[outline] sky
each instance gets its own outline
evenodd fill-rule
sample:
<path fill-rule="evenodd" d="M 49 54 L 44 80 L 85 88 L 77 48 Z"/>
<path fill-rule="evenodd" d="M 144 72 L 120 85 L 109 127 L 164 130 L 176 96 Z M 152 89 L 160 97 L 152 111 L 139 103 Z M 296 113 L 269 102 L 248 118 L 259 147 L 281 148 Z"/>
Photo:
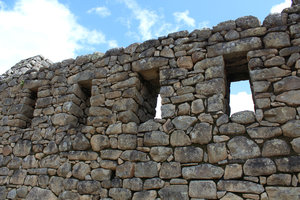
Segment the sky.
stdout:
<path fill-rule="evenodd" d="M 109 49 L 116 47 L 126 47 L 133 43 L 155 38 L 166 35 L 169 33 L 184 30 L 192 31 L 196 29 L 206 28 L 210 28 L 223 21 L 236 19 L 243 16 L 252 15 L 257 17 L 262 21 L 269 13 L 281 12 L 282 9 L 290 6 L 292 0 L 216 0 L 212 1 L 198 0 L 82 0 L 0 0 L 0 75 L 6 71 L 20 60 L 37 55 L 42 55 L 54 62 L 60 61 L 70 58 L 75 58 L 79 55 L 89 54 L 97 51 L 105 53 Z M 250 96 L 250 88 L 247 92 L 241 85 L 236 89 L 232 89 L 232 94 L 237 95 L 241 92 L 245 92 Z"/>

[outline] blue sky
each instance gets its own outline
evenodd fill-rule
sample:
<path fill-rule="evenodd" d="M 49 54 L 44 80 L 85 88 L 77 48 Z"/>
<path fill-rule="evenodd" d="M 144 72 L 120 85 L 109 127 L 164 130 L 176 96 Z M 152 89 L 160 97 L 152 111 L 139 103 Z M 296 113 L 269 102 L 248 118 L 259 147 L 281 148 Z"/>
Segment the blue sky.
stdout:
<path fill-rule="evenodd" d="M 186 30 L 190 31 L 207 27 L 212 27 L 223 21 L 230 20 L 234 20 L 241 16 L 252 15 L 257 17 L 262 21 L 270 13 L 279 12 L 285 7 L 290 6 L 291 0 L 216 0 L 212 1 L 196 0 L 79 0 L 0 0 L 0 73 L 3 73 L 20 60 L 40 54 L 49 59 L 55 62 L 70 58 L 74 58 L 79 55 L 88 54 L 98 51 L 104 53 L 109 49 L 115 47 L 125 47 L 136 42 L 142 42 L 146 40 L 159 37 L 175 31 Z M 242 91 L 244 87 L 239 87 L 233 90 L 234 94 Z"/>

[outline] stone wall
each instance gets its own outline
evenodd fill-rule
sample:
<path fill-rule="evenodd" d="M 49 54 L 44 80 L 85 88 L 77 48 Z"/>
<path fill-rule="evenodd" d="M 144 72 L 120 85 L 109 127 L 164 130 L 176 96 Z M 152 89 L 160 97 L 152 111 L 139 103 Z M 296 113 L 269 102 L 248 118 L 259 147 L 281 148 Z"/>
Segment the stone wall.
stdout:
<path fill-rule="evenodd" d="M 0 97 L 0 199 L 70 199 L 74 200 L 101 199 L 114 199 L 119 200 L 136 199 L 238 199 L 300 199 L 300 14 L 300 6 L 297 1 L 293 1 L 293 6 L 284 10 L 281 14 L 269 15 L 261 25 L 258 19 L 252 16 L 243 17 L 236 20 L 223 22 L 210 29 L 178 32 L 139 44 L 133 44 L 126 48 L 112 49 L 103 54 L 97 53 L 66 60 L 54 64 L 39 56 L 22 61 L 1 77 Z M 230 83 L 238 80 L 249 80 L 255 106 L 255 112 L 245 111 L 230 115 L 229 99 Z M 154 119 L 157 94 L 162 96 L 162 119 Z"/>

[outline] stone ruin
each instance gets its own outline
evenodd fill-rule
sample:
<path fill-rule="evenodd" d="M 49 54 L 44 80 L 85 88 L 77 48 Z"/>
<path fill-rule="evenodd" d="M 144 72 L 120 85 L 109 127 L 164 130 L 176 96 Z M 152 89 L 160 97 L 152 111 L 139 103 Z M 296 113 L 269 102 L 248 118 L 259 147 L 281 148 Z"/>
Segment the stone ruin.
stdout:
<path fill-rule="evenodd" d="M 110 199 L 120 200 L 135 199 L 149 200 L 160 199 L 165 200 L 206 199 L 237 200 L 241 199 L 266 200 L 281 199 L 300 200 L 300 6 L 298 1 L 294 1 L 292 6 L 281 13 L 267 16 L 262 25 L 256 17 L 248 16 L 220 23 L 211 29 L 197 30 L 190 33 L 182 31 L 138 44 L 133 44 L 126 48 L 111 49 L 104 54 L 96 53 L 54 63 L 39 56 L 23 60 L 1 77 L 0 88 L 0 199 L 42 199 L 46 200 L 63 199 L 79 200 Z M 231 115 L 229 106 L 230 82 L 249 80 L 255 107 L 255 113 L 248 111 L 239 112 Z M 154 119 L 158 93 L 162 98 L 162 119 Z"/>

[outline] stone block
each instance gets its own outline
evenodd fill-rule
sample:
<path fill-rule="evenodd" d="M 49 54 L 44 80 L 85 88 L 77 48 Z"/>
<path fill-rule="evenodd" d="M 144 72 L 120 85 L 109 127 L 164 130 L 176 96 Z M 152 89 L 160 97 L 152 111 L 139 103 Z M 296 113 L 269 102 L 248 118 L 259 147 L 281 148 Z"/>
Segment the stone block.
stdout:
<path fill-rule="evenodd" d="M 217 191 L 215 182 L 211 181 L 191 181 L 189 184 L 189 196 L 193 198 L 210 199 L 217 199 Z"/>
<path fill-rule="evenodd" d="M 200 165 L 189 167 L 184 167 L 182 170 L 182 174 L 183 178 L 188 179 L 218 179 L 222 177 L 224 173 L 224 170 L 220 167 L 209 164 L 200 164 Z"/>

